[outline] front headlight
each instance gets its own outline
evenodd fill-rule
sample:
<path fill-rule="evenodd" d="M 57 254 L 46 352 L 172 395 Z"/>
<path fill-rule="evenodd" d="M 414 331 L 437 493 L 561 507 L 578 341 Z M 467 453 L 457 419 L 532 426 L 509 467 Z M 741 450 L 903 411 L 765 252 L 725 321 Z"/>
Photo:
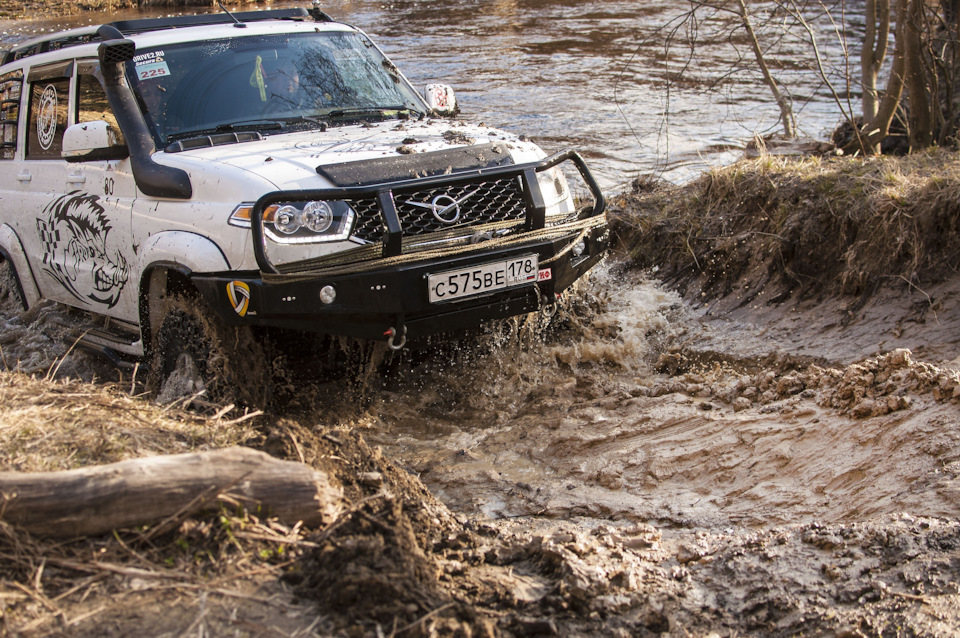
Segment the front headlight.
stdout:
<path fill-rule="evenodd" d="M 263 233 L 277 244 L 297 244 L 342 241 L 350 237 L 356 218 L 356 213 L 345 201 L 285 202 L 271 205 L 266 208 L 263 215 Z M 235 226 L 249 228 L 251 223 L 253 204 L 242 204 L 235 209 L 229 219 L 229 223 Z"/>
<path fill-rule="evenodd" d="M 566 178 L 561 170 L 557 166 L 537 173 L 537 180 L 546 208 L 546 216 L 565 215 L 574 212 L 575 208 Z"/>

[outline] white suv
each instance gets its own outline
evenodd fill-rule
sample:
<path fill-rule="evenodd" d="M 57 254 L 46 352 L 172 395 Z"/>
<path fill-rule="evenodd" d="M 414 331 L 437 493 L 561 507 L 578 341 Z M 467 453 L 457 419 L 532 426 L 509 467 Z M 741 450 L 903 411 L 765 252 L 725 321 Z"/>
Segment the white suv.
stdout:
<path fill-rule="evenodd" d="M 0 254 L 12 267 L 25 305 L 47 298 L 105 316 L 104 330 L 87 334 L 86 341 L 113 352 L 141 358 L 173 338 L 160 339 L 176 299 L 198 302 L 174 310 L 235 329 L 283 328 L 382 340 L 397 349 L 410 337 L 474 326 L 484 320 L 518 315 L 546 307 L 602 258 L 608 240 L 602 195 L 579 155 L 570 151 L 547 157 L 535 144 L 497 130 L 458 123 L 452 89 L 429 84 L 421 97 L 365 33 L 314 10 L 295 9 L 134 20 L 62 32 L 26 42 L 6 52 L 0 72 Z M 576 199 L 566 178 L 574 176 L 580 186 Z"/>

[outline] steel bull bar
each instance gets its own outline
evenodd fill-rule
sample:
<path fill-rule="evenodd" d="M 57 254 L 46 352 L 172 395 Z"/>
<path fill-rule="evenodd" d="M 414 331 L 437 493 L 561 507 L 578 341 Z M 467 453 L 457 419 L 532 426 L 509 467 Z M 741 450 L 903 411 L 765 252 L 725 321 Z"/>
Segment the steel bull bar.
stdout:
<path fill-rule="evenodd" d="M 469 170 L 373 185 L 311 190 L 277 191 L 260 197 L 251 213 L 253 245 L 260 272 L 258 276 L 201 277 L 197 284 L 224 301 L 216 306 L 237 308 L 237 286 L 243 287 L 251 313 L 221 312 L 221 316 L 231 324 L 261 325 L 388 341 L 392 348 L 401 348 L 406 338 L 474 327 L 484 320 L 509 317 L 536 311 L 555 303 L 556 297 L 602 259 L 609 241 L 604 213 L 605 201 L 599 187 L 579 153 L 568 149 L 538 162 Z M 432 244 L 429 236 L 406 237 L 394 200 L 394 192 L 443 186 L 477 184 L 494 179 L 516 176 L 521 184 L 526 216 L 503 234 L 494 233 L 478 243 L 464 242 Z M 385 231 L 380 242 L 346 252 L 347 259 L 327 258 L 290 264 L 274 264 L 268 256 L 263 217 L 269 206 L 283 202 L 321 200 L 356 200 L 375 197 Z M 494 263 L 511 263 L 530 258 L 540 268 L 536 282 L 446 301 L 429 298 L 427 280 L 438 273 L 479 271 Z M 537 174 L 571 161 L 593 197 L 593 203 L 562 223 L 547 226 L 546 207 L 537 182 Z M 321 302 L 323 288 L 336 291 L 334 302 Z"/>

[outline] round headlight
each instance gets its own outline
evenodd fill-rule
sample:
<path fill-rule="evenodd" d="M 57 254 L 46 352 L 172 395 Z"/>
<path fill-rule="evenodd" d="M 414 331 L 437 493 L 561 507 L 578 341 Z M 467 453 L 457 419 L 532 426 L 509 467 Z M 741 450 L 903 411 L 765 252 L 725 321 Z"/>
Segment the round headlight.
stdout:
<path fill-rule="evenodd" d="M 277 230 L 285 234 L 294 234 L 301 228 L 301 213 L 296 207 L 288 205 L 284 205 L 275 213 L 274 220 L 274 225 Z"/>
<path fill-rule="evenodd" d="M 311 201 L 304 207 L 302 215 L 303 220 L 303 224 L 306 228 L 315 233 L 323 233 L 330 229 L 333 223 L 334 217 L 331 207 L 326 201 Z"/>

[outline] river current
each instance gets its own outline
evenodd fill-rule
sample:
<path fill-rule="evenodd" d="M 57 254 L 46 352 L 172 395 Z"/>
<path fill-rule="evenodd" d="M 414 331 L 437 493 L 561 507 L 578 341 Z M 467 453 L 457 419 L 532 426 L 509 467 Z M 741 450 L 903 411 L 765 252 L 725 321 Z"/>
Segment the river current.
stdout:
<path fill-rule="evenodd" d="M 614 0 L 390 0 L 350 0 L 321 6 L 331 17 L 365 29 L 419 89 L 428 82 L 450 83 L 456 89 L 465 121 L 480 122 L 533 138 L 549 152 L 575 147 L 586 156 L 604 190 L 617 190 L 641 175 L 661 176 L 676 182 L 690 179 L 710 165 L 727 163 L 741 157 L 745 144 L 755 136 L 780 132 L 779 112 L 769 90 L 763 84 L 739 25 L 724 13 L 697 12 L 697 26 L 683 19 L 687 3 Z M 793 102 L 801 135 L 824 139 L 843 118 L 832 93 L 803 60 L 813 61 L 809 33 L 795 28 L 786 33 L 779 28 L 790 19 L 757 5 L 754 10 L 757 29 L 769 50 L 768 62 Z M 842 37 L 853 38 L 862 29 L 857 16 L 846 15 L 847 32 L 821 16 L 809 15 L 809 22 L 824 60 L 826 70 L 843 101 L 851 91 L 839 74 Z M 156 10 L 113 14 L 89 14 L 53 21 L 7 23 L 0 34 L 0 44 L 14 43 L 41 32 L 114 19 L 161 15 Z M 283 1 L 269 7 L 305 6 Z"/>

